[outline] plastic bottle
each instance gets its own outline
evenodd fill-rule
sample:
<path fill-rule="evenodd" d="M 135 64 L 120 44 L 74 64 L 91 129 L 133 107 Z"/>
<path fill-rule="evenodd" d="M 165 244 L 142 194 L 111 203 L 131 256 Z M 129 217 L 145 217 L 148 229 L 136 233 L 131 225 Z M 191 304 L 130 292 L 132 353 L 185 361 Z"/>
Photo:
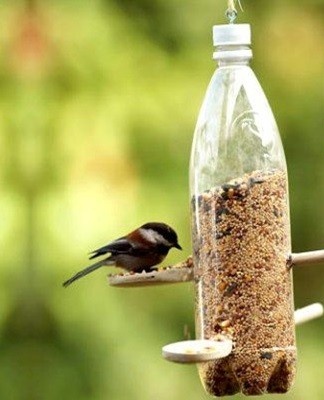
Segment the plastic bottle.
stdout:
<path fill-rule="evenodd" d="M 209 84 L 200 112 L 194 136 L 191 159 L 190 172 L 192 231 L 196 293 L 196 335 L 198 339 L 216 339 L 221 334 L 232 338 L 234 345 L 231 355 L 223 359 L 202 363 L 198 366 L 201 379 L 205 388 L 211 395 L 222 396 L 242 392 L 247 395 L 259 395 L 265 393 L 283 393 L 288 391 L 294 380 L 296 365 L 296 354 L 292 278 L 292 273 L 287 266 L 287 258 L 291 251 L 287 174 L 285 157 L 278 129 L 268 102 L 258 81 L 249 65 L 252 55 L 250 26 L 246 24 L 214 26 L 215 58 L 219 64 Z"/>

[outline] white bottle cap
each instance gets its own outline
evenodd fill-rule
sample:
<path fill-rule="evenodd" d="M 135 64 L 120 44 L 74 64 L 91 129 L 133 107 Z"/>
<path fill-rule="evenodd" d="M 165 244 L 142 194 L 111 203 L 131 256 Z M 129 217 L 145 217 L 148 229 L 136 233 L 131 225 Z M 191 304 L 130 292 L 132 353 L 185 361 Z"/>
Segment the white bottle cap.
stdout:
<path fill-rule="evenodd" d="M 216 50 L 213 55 L 214 60 L 240 61 L 244 61 L 248 60 L 252 58 L 252 50 L 248 47 L 251 43 L 251 28 L 249 24 L 228 24 L 226 25 L 215 25 L 213 28 L 213 38 L 214 46 L 216 46 Z M 243 48 L 237 48 L 237 46 L 243 46 Z M 234 46 L 232 48 L 227 46 Z"/>
<path fill-rule="evenodd" d="M 226 25 L 215 25 L 213 28 L 213 41 L 215 46 L 230 45 L 251 45 L 251 31 L 250 24 L 228 24 Z"/>

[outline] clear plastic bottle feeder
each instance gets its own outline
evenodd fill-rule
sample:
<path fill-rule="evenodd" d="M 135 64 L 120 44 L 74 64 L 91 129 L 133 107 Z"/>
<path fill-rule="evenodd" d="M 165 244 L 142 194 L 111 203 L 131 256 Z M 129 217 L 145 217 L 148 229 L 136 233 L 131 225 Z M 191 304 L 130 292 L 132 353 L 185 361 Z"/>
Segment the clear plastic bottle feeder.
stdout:
<path fill-rule="evenodd" d="M 287 173 L 285 157 L 278 129 L 268 102 L 258 81 L 249 65 L 249 61 L 252 57 L 250 26 L 246 24 L 235 24 L 214 26 L 214 44 L 216 48 L 214 56 L 219 66 L 211 80 L 199 115 L 194 137 L 191 159 L 190 175 L 193 255 L 196 295 L 196 336 L 200 339 L 217 339 L 218 335 L 225 335 L 233 339 L 234 347 L 229 357 L 199 365 L 199 373 L 205 388 L 210 394 L 218 396 L 231 395 L 238 392 L 253 395 L 265 393 L 282 393 L 288 391 L 294 379 L 296 366 L 296 354 L 292 278 L 292 272 L 287 267 L 287 257 L 291 252 Z"/>
<path fill-rule="evenodd" d="M 162 354 L 167 360 L 183 363 L 197 363 L 202 383 L 207 392 L 214 396 L 232 395 L 239 392 L 249 395 L 287 392 L 293 383 L 296 370 L 296 353 L 295 326 L 323 315 L 323 306 L 317 303 L 293 312 L 292 266 L 324 262 L 324 250 L 301 253 L 291 253 L 288 188 L 286 161 L 278 129 L 268 102 L 249 64 L 252 57 L 250 26 L 246 24 L 214 26 L 215 58 L 219 64 L 206 93 L 199 116 L 194 136 L 190 167 L 190 199 L 192 230 L 193 256 L 175 266 L 142 273 L 109 276 L 109 283 L 114 286 L 133 287 L 194 281 L 196 292 L 196 340 L 173 343 L 163 347 Z"/>

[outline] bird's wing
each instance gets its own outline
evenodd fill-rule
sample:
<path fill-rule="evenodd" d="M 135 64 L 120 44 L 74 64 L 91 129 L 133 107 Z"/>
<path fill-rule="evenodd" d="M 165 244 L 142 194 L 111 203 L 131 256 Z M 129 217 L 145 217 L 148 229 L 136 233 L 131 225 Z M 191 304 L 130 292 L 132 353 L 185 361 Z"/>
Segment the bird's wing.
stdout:
<path fill-rule="evenodd" d="M 91 259 L 98 257 L 107 253 L 116 254 L 122 254 L 129 253 L 132 251 L 133 247 L 130 243 L 125 237 L 122 237 L 98 249 L 91 252 L 92 255 L 88 258 Z"/>

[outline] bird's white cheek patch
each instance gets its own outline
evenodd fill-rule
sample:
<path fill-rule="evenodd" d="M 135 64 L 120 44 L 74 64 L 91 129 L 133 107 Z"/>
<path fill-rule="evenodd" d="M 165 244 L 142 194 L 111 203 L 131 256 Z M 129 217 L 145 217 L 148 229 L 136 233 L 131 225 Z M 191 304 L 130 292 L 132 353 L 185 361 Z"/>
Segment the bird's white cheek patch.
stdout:
<path fill-rule="evenodd" d="M 155 231 L 151 229 L 140 229 L 140 232 L 144 238 L 153 244 L 157 244 L 158 243 L 163 244 L 167 246 L 171 246 L 171 243 L 165 239 L 162 235 Z"/>

